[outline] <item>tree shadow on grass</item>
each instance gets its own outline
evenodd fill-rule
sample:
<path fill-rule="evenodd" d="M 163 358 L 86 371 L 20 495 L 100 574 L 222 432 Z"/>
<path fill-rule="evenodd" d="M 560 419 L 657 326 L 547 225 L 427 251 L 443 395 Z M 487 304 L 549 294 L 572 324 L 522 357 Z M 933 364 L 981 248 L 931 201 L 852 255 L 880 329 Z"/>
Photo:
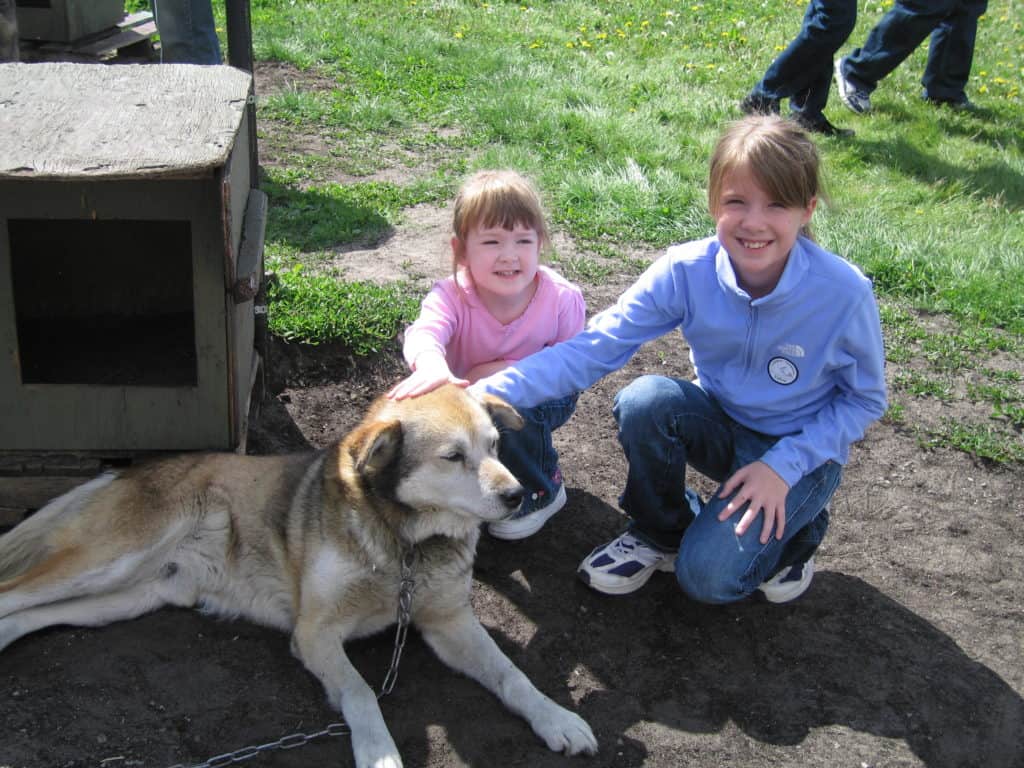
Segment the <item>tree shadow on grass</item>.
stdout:
<path fill-rule="evenodd" d="M 879 165 L 894 169 L 907 176 L 929 185 L 945 183 L 953 190 L 976 194 L 989 198 L 1002 200 L 1009 210 L 1018 211 L 1024 208 L 1024 176 L 1006 163 L 999 161 L 989 162 L 976 166 L 958 165 L 938 158 L 901 137 L 883 141 L 866 140 L 849 143 L 850 151 L 856 153 L 861 161 L 868 165 Z"/>
<path fill-rule="evenodd" d="M 393 229 L 389 221 L 375 209 L 362 204 L 343 185 L 329 185 L 323 188 L 303 189 L 271 180 L 265 180 L 260 187 L 269 195 L 267 241 L 281 244 L 306 252 L 324 251 L 354 241 L 373 243 L 386 239 Z"/>

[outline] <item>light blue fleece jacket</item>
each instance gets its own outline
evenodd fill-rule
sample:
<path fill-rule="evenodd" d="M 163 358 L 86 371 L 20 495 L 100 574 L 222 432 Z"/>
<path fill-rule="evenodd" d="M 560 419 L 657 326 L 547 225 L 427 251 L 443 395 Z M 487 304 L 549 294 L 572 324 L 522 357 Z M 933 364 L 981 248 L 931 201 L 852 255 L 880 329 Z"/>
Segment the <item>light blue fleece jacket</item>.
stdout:
<path fill-rule="evenodd" d="M 802 236 L 793 247 L 778 285 L 769 295 L 753 300 L 738 284 L 730 259 L 716 237 L 670 247 L 612 306 L 592 318 L 586 329 L 571 339 L 538 352 L 472 386 L 499 396 L 517 406 L 526 407 L 582 390 L 627 363 L 643 343 L 679 328 L 689 346 L 699 385 L 717 401 L 732 419 L 753 430 L 782 438 L 761 458 L 792 487 L 806 473 L 830 459 L 845 465 L 850 447 L 886 409 L 884 354 L 878 310 L 869 280 L 854 266 Z"/>

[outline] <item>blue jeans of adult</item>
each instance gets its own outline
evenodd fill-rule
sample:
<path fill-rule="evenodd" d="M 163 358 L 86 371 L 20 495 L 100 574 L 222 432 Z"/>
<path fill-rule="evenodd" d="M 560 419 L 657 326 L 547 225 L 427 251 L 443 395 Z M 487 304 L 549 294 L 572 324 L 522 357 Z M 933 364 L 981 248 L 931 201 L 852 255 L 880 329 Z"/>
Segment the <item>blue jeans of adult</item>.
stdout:
<path fill-rule="evenodd" d="M 161 62 L 166 63 L 188 63 L 210 65 L 220 64 L 222 60 L 219 42 L 216 32 L 211 0 L 153 0 L 154 14 L 161 42 Z"/>
<path fill-rule="evenodd" d="M 562 481 L 558 464 L 559 456 L 553 442 L 553 431 L 567 422 L 574 412 L 578 396 L 574 394 L 566 397 L 545 402 L 537 406 L 517 409 L 524 422 L 523 428 L 519 430 L 500 427 L 499 458 L 514 475 L 527 492 L 524 502 L 516 517 L 520 517 L 546 505 L 558 491 Z"/>
<path fill-rule="evenodd" d="M 979 17 L 987 10 L 987 0 L 897 0 L 896 4 L 871 31 L 863 47 L 856 49 L 843 60 L 843 74 L 856 87 L 869 93 L 875 90 L 879 82 L 904 61 L 926 38 L 930 36 L 929 54 L 922 82 L 926 96 L 931 99 L 959 101 L 963 100 L 972 65 Z"/>
<path fill-rule="evenodd" d="M 759 433 L 732 420 L 715 400 L 695 383 L 649 374 L 636 379 L 616 395 L 613 412 L 619 427 L 619 438 L 629 464 L 625 488 L 619 504 L 631 519 L 629 528 L 634 535 L 659 550 L 678 553 L 675 565 L 676 580 L 693 600 L 717 604 L 733 602 L 752 594 L 760 584 L 784 567 L 805 561 L 815 552 L 827 531 L 829 519 L 827 505 L 842 479 L 842 465 L 829 461 L 809 472 L 787 491 L 784 536 L 760 543 L 763 519 L 756 520 L 742 536 L 734 532 L 742 510 L 721 522 L 717 517 L 732 497 L 719 498 L 720 489 L 702 505 L 700 513 L 694 517 L 684 495 L 687 464 L 720 484 L 742 467 L 760 459 L 781 437 Z"/>
<path fill-rule="evenodd" d="M 753 94 L 776 101 L 789 97 L 791 110 L 811 123 L 821 121 L 828 98 L 832 77 L 833 56 L 848 38 L 855 26 L 857 13 L 856 0 L 812 0 L 808 5 L 799 34 L 773 62 L 753 90 Z"/>

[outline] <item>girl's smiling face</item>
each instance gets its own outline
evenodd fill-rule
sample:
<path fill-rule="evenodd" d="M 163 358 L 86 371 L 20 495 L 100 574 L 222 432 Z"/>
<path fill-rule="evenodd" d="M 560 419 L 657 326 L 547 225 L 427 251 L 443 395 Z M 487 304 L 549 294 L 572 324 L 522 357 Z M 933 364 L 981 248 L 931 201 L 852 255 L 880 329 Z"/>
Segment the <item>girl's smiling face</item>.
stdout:
<path fill-rule="evenodd" d="M 738 167 L 725 174 L 713 212 L 718 238 L 727 251 L 739 284 L 753 299 L 765 296 L 774 289 L 785 267 L 790 252 L 802 228 L 809 223 L 818 200 L 812 197 L 807 206 L 788 207 L 783 203 L 774 199 L 760 186 L 747 168 Z"/>
<path fill-rule="evenodd" d="M 484 300 L 493 299 L 504 303 L 522 298 L 530 300 L 535 289 L 534 281 L 538 270 L 540 251 L 540 238 L 535 229 L 517 224 L 510 230 L 501 226 L 487 227 L 472 226 L 463 241 L 454 238 L 452 244 L 469 273 L 478 293 Z"/>

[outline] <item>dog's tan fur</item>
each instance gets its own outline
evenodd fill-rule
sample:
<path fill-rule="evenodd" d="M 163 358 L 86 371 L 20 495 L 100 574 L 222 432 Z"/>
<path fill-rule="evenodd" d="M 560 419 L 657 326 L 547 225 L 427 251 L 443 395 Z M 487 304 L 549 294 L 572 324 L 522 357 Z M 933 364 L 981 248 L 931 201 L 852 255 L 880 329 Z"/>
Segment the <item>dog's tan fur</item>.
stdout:
<path fill-rule="evenodd" d="M 512 426 L 522 425 L 517 413 L 495 397 L 478 401 L 459 388 L 448 386 L 419 398 L 397 402 L 380 399 L 343 442 L 323 452 L 283 457 L 244 457 L 225 454 L 185 455 L 102 476 L 60 497 L 0 538 L 0 650 L 32 631 L 55 624 L 98 625 L 137 616 L 165 605 L 194 606 L 221 616 L 243 617 L 292 632 L 292 651 L 323 684 L 330 700 L 350 726 L 357 767 L 393 768 L 402 762 L 381 715 L 376 695 L 347 660 L 342 644 L 346 640 L 378 632 L 395 622 L 403 554 L 412 546 L 416 554 L 412 623 L 444 662 L 480 682 L 526 720 L 552 750 L 593 754 L 598 746 L 586 722 L 541 694 L 498 648 L 470 609 L 471 570 L 481 522 L 501 519 L 517 509 L 524 491 L 496 457 L 498 433 L 492 420 Z"/>

